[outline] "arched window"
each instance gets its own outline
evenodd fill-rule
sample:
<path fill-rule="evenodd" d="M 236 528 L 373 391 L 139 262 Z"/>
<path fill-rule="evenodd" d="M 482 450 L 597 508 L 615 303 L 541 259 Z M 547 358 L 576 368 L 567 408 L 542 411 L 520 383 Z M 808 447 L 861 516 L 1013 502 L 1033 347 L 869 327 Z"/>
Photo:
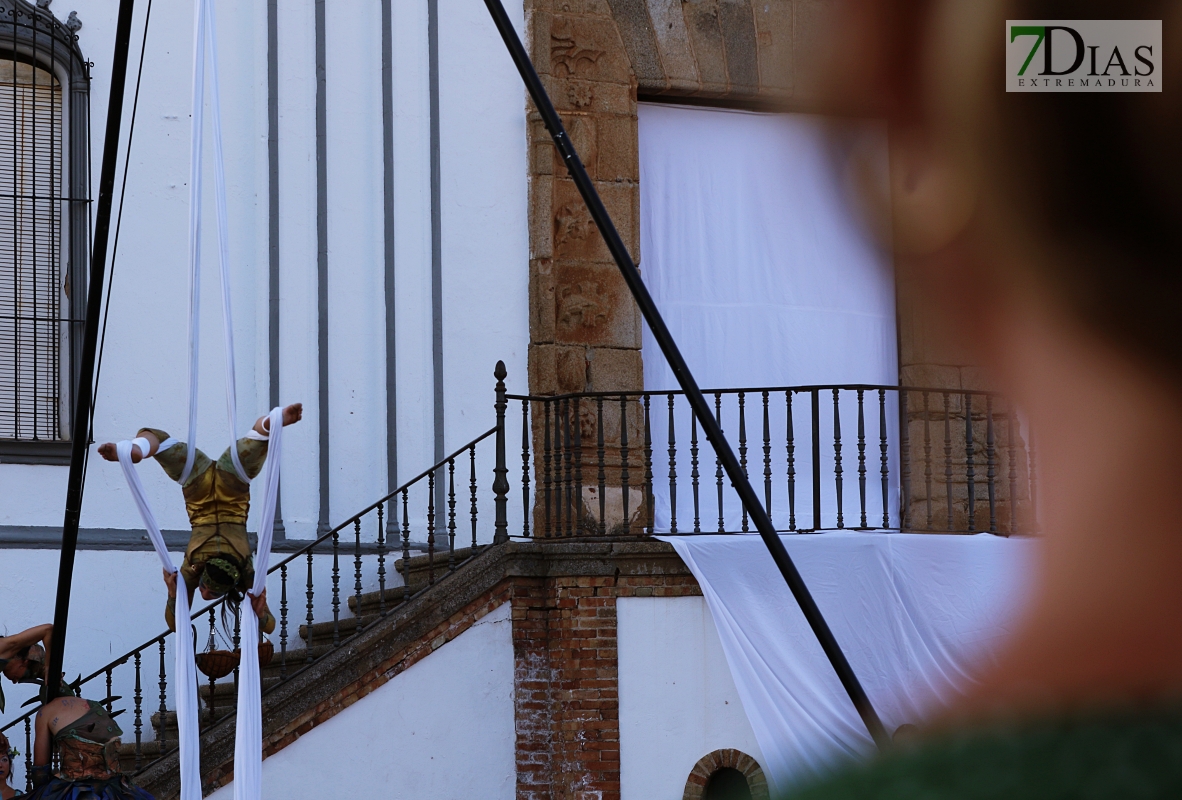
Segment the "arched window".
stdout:
<path fill-rule="evenodd" d="M 62 24 L 48 10 L 51 0 L 39 0 L 36 6 L 22 0 L 0 0 L 0 460 L 30 463 L 68 463 L 78 348 L 85 306 L 86 272 L 89 248 L 88 165 L 89 72 L 76 43 L 77 17 Z"/>
<path fill-rule="evenodd" d="M 714 751 L 704 756 L 696 763 L 687 780 L 683 794 L 683 800 L 768 800 L 769 794 L 766 778 L 759 764 L 755 759 L 739 750 L 728 748 Z"/>

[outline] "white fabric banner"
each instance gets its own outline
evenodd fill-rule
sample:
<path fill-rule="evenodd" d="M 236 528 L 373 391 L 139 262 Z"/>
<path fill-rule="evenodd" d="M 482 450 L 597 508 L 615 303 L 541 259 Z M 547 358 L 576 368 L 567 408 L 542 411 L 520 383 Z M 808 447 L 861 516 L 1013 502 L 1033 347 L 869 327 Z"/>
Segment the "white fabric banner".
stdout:
<path fill-rule="evenodd" d="M 710 388 L 853 384 L 898 384 L 894 287 L 890 257 L 873 243 L 852 210 L 840 166 L 854 149 L 874 165 L 885 164 L 885 128 L 872 124 L 847 125 L 837 137 L 821 118 L 643 104 L 639 106 L 641 265 L 644 280 L 701 387 Z M 773 445 L 771 471 L 773 518 L 778 528 L 788 529 L 787 402 L 782 393 L 769 399 L 769 438 Z M 794 397 L 796 518 L 811 521 L 812 491 L 804 482 L 812 468 L 808 396 Z M 669 531 L 670 507 L 667 408 L 659 403 L 652 427 L 656 529 Z M 643 342 L 645 389 L 660 391 L 679 387 L 646 325 Z M 717 529 L 713 450 L 700 434 L 704 531 Z M 673 463 L 682 483 L 691 473 L 689 408 L 680 398 L 674 410 L 677 450 Z M 833 476 L 833 402 L 831 393 L 821 404 L 822 474 Z M 732 447 L 738 450 L 738 412 L 735 397 L 723 397 L 721 418 Z M 762 446 L 760 396 L 747 396 L 748 440 Z M 683 488 L 677 495 L 678 530 L 687 531 L 694 516 L 693 496 Z M 739 530 L 740 504 L 728 486 L 724 506 L 725 530 Z M 878 397 L 870 397 L 866 437 L 875 447 L 880 440 Z M 856 429 L 856 400 L 852 395 L 841 402 L 842 428 L 847 435 Z M 889 398 L 887 435 L 894 451 L 898 412 L 894 397 Z M 822 504 L 828 518 L 836 503 L 833 481 L 823 482 Z M 889 514 L 894 514 L 898 470 L 891 455 Z M 881 492 L 868 497 L 870 519 L 882 519 Z M 762 475 L 762 462 L 750 474 Z"/>
<path fill-rule="evenodd" d="M 844 532 L 781 537 L 889 734 L 904 723 L 919 723 L 963 693 L 1009 633 L 1024 601 L 1029 573 L 1039 542 L 1028 539 L 1006 539 L 987 534 L 971 536 Z M 766 762 L 764 767 L 773 786 L 780 792 L 845 757 L 861 757 L 874 750 L 868 733 L 759 536 L 665 536 L 698 580 L 710 609 L 739 694 Z"/>

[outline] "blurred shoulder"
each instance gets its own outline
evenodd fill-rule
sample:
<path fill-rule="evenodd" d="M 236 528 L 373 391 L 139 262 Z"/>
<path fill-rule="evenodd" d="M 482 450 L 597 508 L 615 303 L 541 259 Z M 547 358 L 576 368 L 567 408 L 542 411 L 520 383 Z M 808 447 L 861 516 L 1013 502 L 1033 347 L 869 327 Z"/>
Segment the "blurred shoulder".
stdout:
<path fill-rule="evenodd" d="M 854 767 L 785 796 L 780 800 L 892 800 L 910 798 L 936 800 L 972 798 L 982 800 L 1087 797 L 1102 800 L 1132 797 L 1156 798 L 1182 797 L 1182 709 L 1067 716 L 1020 724 L 994 725 L 928 737 L 858 767 Z"/>

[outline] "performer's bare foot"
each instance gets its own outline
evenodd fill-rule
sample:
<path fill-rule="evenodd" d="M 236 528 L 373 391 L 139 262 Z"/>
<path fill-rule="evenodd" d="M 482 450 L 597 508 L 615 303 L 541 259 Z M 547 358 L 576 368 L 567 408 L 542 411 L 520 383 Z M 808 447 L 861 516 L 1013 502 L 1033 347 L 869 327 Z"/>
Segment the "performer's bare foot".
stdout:
<path fill-rule="evenodd" d="M 283 411 L 283 425 L 286 426 L 293 424 L 301 420 L 303 410 L 302 403 L 295 403 L 286 407 Z"/>

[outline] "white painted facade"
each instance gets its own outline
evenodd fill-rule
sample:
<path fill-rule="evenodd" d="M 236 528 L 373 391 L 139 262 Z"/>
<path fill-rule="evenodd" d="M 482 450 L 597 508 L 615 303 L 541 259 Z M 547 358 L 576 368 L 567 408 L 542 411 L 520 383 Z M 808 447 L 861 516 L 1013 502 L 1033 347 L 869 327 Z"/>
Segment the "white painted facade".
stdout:
<path fill-rule="evenodd" d="M 510 800 L 516 796 L 515 739 L 513 692 L 514 662 L 509 604 L 502 604 L 460 635 L 371 693 L 262 762 L 262 799 L 323 796 L 385 796 L 443 800 L 470 797 Z M 211 800 L 231 800 L 234 791 L 232 782 L 210 795 Z"/>
<path fill-rule="evenodd" d="M 508 364 L 510 391 L 526 388 L 528 238 L 527 233 L 525 98 L 519 78 L 482 4 L 440 4 L 440 132 L 445 448 L 456 448 L 493 425 L 493 367 L 499 358 Z M 328 519 L 334 524 L 384 494 L 387 485 L 381 35 L 380 4 L 345 0 L 329 5 L 326 21 L 330 503 Z M 96 397 L 95 442 L 128 438 L 143 424 L 185 436 L 187 393 L 187 235 L 193 4 L 155 3 L 152 12 L 101 375 Z M 316 185 L 314 3 L 279 5 L 280 400 L 305 403 L 305 419 L 285 436 L 283 518 L 289 538 L 311 538 L 319 516 Z M 434 463 L 431 266 L 430 127 L 426 4 L 393 0 L 393 33 L 396 333 L 399 476 L 411 477 Z M 266 3 L 217 3 L 229 210 L 240 433 L 268 407 L 268 211 Z M 215 456 L 228 444 L 212 189 L 212 142 L 207 128 L 201 384 L 198 444 Z M 68 467 L 0 464 L 0 526 L 61 527 Z M 93 184 L 98 185 L 117 3 L 75 0 L 82 54 L 94 63 L 91 99 Z M 137 529 L 141 524 L 117 466 L 92 457 L 81 527 Z M 188 527 L 174 484 L 150 464 L 142 476 L 163 528 L 178 530 Z M 147 4 L 137 4 L 130 71 L 133 82 Z M 5 567 L 19 569 L 26 556 L 7 550 Z M 133 83 L 129 85 L 123 136 L 129 128 Z"/>
<path fill-rule="evenodd" d="M 763 758 L 736 689 L 709 609 L 703 597 L 623 598 L 617 599 L 621 796 L 623 800 L 680 800 L 688 778 L 698 760 L 715 750 L 733 748 L 744 752 L 763 765 Z"/>

